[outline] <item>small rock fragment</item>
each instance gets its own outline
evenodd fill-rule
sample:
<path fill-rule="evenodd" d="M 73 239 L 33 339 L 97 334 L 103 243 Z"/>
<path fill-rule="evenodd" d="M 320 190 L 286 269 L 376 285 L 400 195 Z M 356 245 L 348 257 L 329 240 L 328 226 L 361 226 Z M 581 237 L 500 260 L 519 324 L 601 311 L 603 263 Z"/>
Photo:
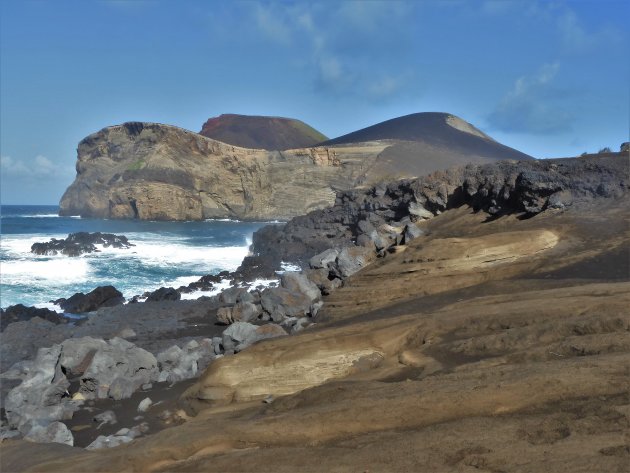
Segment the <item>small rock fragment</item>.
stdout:
<path fill-rule="evenodd" d="M 153 403 L 151 399 L 147 397 L 139 403 L 138 408 L 137 407 L 138 412 L 146 412 L 150 407 Z"/>

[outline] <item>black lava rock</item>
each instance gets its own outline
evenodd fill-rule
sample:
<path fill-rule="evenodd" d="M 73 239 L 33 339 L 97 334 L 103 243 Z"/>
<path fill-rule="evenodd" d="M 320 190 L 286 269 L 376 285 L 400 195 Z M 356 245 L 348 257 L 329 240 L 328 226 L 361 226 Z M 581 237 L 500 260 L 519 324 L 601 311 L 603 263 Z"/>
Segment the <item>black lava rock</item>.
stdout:
<path fill-rule="evenodd" d="M 31 252 L 38 255 L 52 255 L 63 254 L 69 256 L 78 256 L 85 253 L 95 252 L 99 251 L 96 245 L 102 245 L 103 247 L 126 248 L 133 246 L 125 236 L 98 232 L 93 233 L 83 232 L 71 233 L 66 239 L 52 239 L 48 242 L 36 242 L 31 247 Z"/>

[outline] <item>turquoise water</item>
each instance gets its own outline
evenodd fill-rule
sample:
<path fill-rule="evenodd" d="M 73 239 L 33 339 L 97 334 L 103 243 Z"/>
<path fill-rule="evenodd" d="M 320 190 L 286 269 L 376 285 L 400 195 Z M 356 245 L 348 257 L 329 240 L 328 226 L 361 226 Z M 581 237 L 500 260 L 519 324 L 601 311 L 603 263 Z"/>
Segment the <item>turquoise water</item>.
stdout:
<path fill-rule="evenodd" d="M 266 224 L 220 220 L 196 222 L 152 222 L 148 221 L 84 219 L 76 217 L 58 217 L 58 206 L 0 206 L 0 307 L 5 307 L 18 303 L 53 308 L 49 301 L 70 296 L 76 292 L 87 292 L 101 285 L 112 284 L 128 298 L 164 286 L 178 287 L 196 280 L 203 275 L 236 269 L 247 253 L 253 231 Z M 124 234 L 135 246 L 128 249 L 104 249 L 100 252 L 72 258 L 65 256 L 38 256 L 30 253 L 30 246 L 35 242 L 67 237 L 69 233 L 80 231 Z"/>

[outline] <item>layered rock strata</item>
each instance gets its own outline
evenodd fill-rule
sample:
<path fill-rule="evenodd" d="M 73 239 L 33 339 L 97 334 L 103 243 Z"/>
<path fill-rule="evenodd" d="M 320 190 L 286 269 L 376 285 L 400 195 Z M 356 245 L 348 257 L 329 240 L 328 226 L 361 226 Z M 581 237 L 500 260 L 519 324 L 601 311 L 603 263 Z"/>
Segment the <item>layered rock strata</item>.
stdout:
<path fill-rule="evenodd" d="M 80 215 L 84 217 L 156 220 L 197 220 L 213 218 L 260 219 L 264 220 L 287 219 L 328 205 L 333 201 L 337 190 L 352 187 L 364 167 L 363 154 L 348 153 L 342 161 L 330 148 L 315 148 L 284 151 L 268 151 L 235 147 L 176 127 L 151 123 L 132 122 L 106 128 L 85 138 L 78 145 L 77 178 L 61 198 L 60 215 Z"/>

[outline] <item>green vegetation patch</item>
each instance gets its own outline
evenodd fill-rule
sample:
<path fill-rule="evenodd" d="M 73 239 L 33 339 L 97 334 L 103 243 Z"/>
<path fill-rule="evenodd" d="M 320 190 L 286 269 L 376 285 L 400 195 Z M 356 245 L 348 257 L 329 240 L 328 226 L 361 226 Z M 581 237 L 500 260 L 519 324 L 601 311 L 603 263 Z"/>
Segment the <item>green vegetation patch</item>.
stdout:
<path fill-rule="evenodd" d="M 146 165 L 145 161 L 143 159 L 139 159 L 134 163 L 130 165 L 127 169 L 127 170 L 132 171 L 138 170 L 142 168 Z"/>

